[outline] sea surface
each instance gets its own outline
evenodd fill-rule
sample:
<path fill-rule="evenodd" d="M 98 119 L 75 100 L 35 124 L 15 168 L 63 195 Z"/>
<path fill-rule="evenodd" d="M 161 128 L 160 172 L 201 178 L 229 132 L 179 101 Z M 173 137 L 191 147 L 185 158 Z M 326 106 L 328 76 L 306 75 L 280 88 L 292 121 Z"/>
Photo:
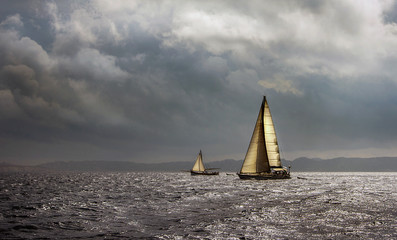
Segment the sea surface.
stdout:
<path fill-rule="evenodd" d="M 270 180 L 266 181 L 240 180 L 236 174 L 221 173 L 217 176 L 192 176 L 185 172 L 173 173 L 143 172 L 117 173 L 0 173 L 0 239 L 245 239 L 397 239 L 397 173 L 292 173 L 292 180 Z"/>

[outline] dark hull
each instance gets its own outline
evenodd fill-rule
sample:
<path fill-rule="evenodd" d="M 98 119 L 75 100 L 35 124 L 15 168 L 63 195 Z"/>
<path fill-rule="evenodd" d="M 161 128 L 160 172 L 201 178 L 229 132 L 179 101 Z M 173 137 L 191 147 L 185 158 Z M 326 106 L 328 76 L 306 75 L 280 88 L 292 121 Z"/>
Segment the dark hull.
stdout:
<path fill-rule="evenodd" d="M 200 172 L 190 171 L 191 173 L 191 175 L 219 175 L 219 172 Z"/>
<path fill-rule="evenodd" d="M 266 180 L 283 179 L 291 179 L 290 174 L 277 174 L 273 173 L 259 174 L 243 174 L 237 173 L 237 175 L 241 178 L 239 179 L 248 180 Z"/>

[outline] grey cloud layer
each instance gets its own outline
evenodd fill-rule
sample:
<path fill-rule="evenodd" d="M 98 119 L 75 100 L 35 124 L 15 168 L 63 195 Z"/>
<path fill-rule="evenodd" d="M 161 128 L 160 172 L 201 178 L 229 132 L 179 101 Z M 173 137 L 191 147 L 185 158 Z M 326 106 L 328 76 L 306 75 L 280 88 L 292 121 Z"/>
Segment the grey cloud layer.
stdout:
<path fill-rule="evenodd" d="M 394 3 L 373 2 L 359 3 L 347 1 L 320 3 L 316 1 L 288 1 L 274 2 L 252 1 L 243 4 L 227 1 L 181 2 L 169 1 L 97 1 L 60 3 L 37 1 L 30 1 L 25 5 L 4 1 L 0 22 L 0 102 L 1 141 L 9 146 L 0 150 L 1 160 L 12 161 L 80 160 L 87 159 L 153 161 L 184 160 L 199 148 L 205 148 L 217 159 L 225 157 L 243 158 L 249 139 L 262 94 L 268 95 L 280 139 L 287 158 L 293 158 L 304 152 L 321 156 L 321 152 L 357 150 L 372 148 L 391 148 L 396 141 L 397 100 L 394 93 L 396 89 L 395 68 L 397 44 Z"/>

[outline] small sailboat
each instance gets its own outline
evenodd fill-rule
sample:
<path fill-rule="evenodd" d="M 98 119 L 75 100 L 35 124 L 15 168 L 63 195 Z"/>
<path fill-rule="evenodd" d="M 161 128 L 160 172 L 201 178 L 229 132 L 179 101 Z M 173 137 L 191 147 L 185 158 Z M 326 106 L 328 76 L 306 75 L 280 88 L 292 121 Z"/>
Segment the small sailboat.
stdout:
<path fill-rule="evenodd" d="M 237 173 L 240 179 L 255 179 L 259 180 L 278 179 L 290 179 L 290 171 L 283 167 L 282 168 L 280 157 L 278 144 L 274 126 L 268 103 L 265 96 L 264 96 L 263 100 L 249 146 L 241 169 L 239 173 Z"/>
<path fill-rule="evenodd" d="M 191 175 L 219 175 L 219 172 L 215 171 L 208 171 L 213 169 L 215 168 L 207 169 L 205 168 L 203 162 L 202 158 L 202 154 L 201 149 L 198 155 L 195 163 L 193 167 L 190 172 L 191 172 Z"/>

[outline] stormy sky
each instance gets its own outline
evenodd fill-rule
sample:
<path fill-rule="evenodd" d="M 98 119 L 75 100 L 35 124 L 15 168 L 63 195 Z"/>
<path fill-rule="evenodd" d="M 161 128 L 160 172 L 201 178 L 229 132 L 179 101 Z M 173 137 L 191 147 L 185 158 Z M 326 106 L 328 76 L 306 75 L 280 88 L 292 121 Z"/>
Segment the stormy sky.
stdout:
<path fill-rule="evenodd" d="M 11 1 L 1 1 L 0 16 L 0 161 L 18 164 L 33 164 L 52 161 L 108 160 L 144 162 L 193 161 L 199 150 L 203 149 L 204 161 L 222 160 L 226 158 L 244 159 L 263 95 L 267 96 L 278 136 L 282 158 L 292 160 L 300 156 L 325 158 L 341 157 L 397 156 L 397 3 L 393 1 L 352 0 L 328 1 L 305 0 L 295 1 L 186 1 L 182 0 L 158 1 Z"/>

